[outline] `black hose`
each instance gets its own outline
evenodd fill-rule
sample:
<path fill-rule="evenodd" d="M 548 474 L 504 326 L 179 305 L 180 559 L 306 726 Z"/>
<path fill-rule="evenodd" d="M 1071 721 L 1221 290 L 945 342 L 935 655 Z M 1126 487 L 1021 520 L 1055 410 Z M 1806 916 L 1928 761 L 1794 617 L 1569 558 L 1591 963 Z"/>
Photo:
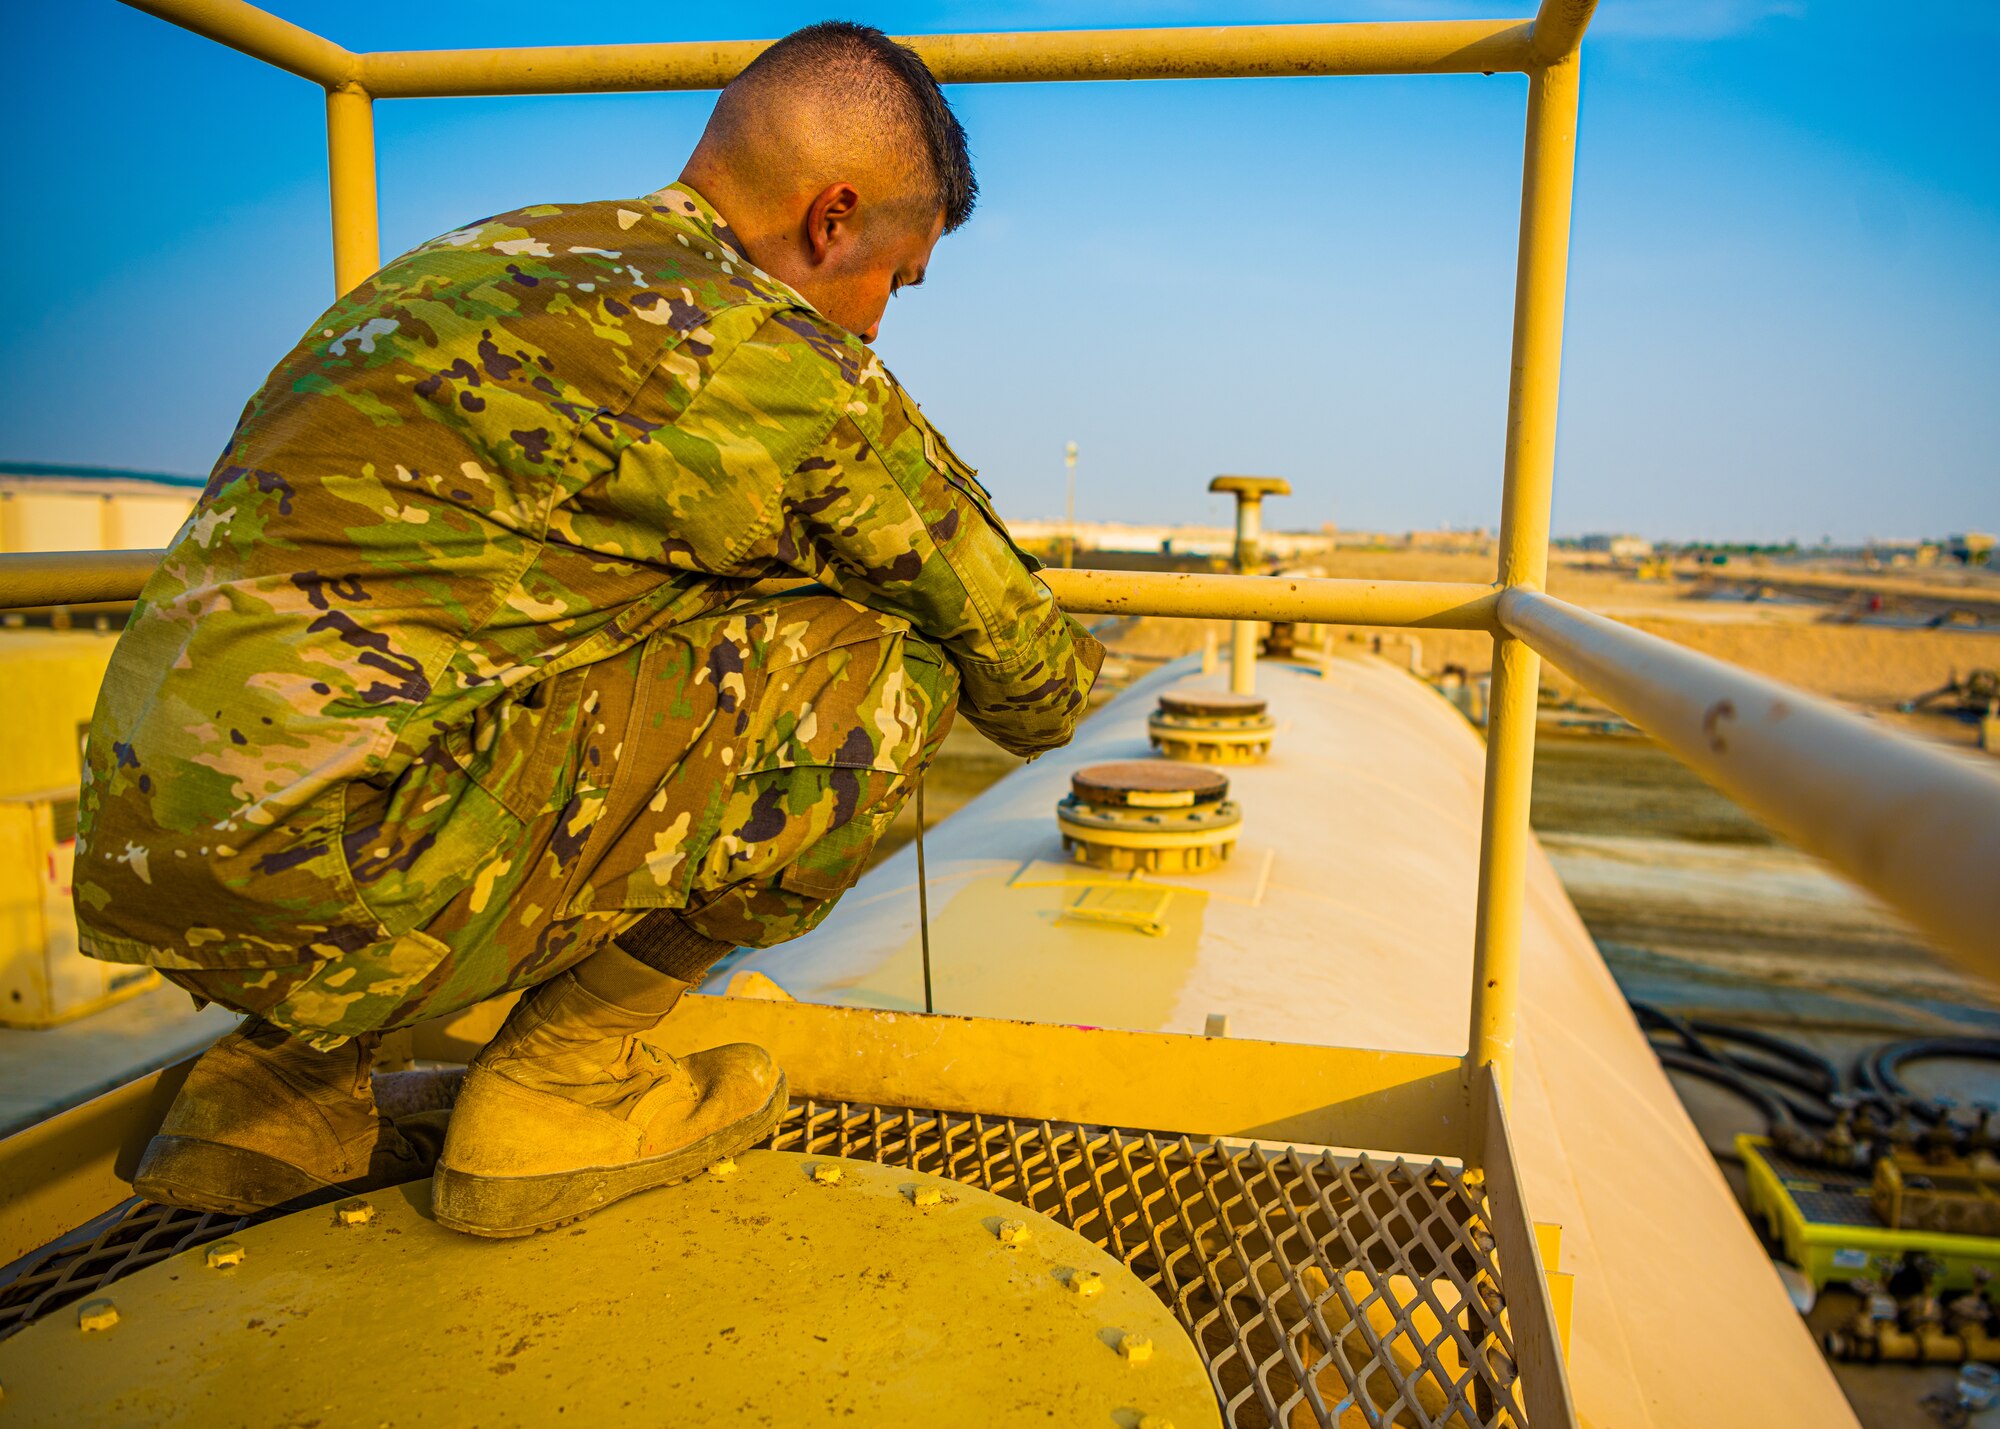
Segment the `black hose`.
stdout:
<path fill-rule="evenodd" d="M 1664 1068 L 1708 1080 L 1736 1094 L 1763 1113 L 1771 1139 L 1783 1148 L 1796 1145 L 1801 1138 L 1800 1130 L 1783 1101 L 1740 1072 L 1724 1063 L 1675 1047 L 1656 1044 L 1655 1050 Z M 1709 1146 L 1710 1153 L 1721 1160 L 1737 1160 L 1736 1152 Z"/>
<path fill-rule="evenodd" d="M 1767 1034 L 1740 1030 L 1709 1022 L 1687 1020 L 1645 1003 L 1628 1003 L 1643 1029 L 1672 1034 L 1688 1058 L 1726 1069 L 1748 1080 L 1778 1084 L 1759 1091 L 1781 1101 L 1791 1120 L 1819 1127 L 1831 1127 L 1838 1118 L 1828 1099 L 1839 1087 L 1839 1076 L 1832 1064 L 1803 1048 Z M 1710 1045 L 1712 1041 L 1736 1041 L 1784 1059 L 1782 1063 L 1737 1055 Z M 1821 1082 L 1828 1084 L 1832 1090 L 1821 1090 Z M 1675 1049 L 1655 1046 L 1661 1052 Z"/>
<path fill-rule="evenodd" d="M 1844 1078 L 1833 1062 L 1804 1046 L 1756 1029 L 1730 1026 L 1696 1018 L 1689 1023 L 1690 1028 L 1703 1039 L 1731 1042 L 1769 1054 L 1796 1069 L 1795 1074 L 1782 1077 L 1800 1090 L 1824 1099 L 1842 1093 Z"/>
<path fill-rule="evenodd" d="M 1919 1104 L 1932 1101 L 1911 1092 L 1901 1079 L 1900 1072 L 1907 1063 L 1924 1060 L 2000 1061 L 2000 1039 L 1984 1037 L 1929 1037 L 1888 1044 L 1860 1060 L 1857 1067 L 1858 1078 L 1864 1087 L 1887 1096 Z"/>
<path fill-rule="evenodd" d="M 1911 1135 L 1913 1126 L 1949 1126 L 1952 1108 L 1942 1100 L 1913 1093 L 1899 1075 L 1906 1064 L 1926 1060 L 2000 1061 L 2000 1037 L 1929 1037 L 1888 1044 L 1858 1059 L 1851 1084 L 1833 1063 L 1808 1048 L 1768 1033 L 1699 1019 L 1685 1019 L 1651 1005 L 1635 1002 L 1629 1004 L 1664 1067 L 1721 1085 L 1762 1112 L 1772 1139 L 1780 1150 L 1812 1161 L 1829 1154 L 1818 1133 L 1843 1120 L 1833 1103 L 1838 1097 L 1862 1112 L 1861 1139 L 1879 1144 L 1882 1133 L 1895 1124 L 1904 1129 L 1889 1135 Z M 1721 1159 L 1733 1159 L 1733 1153 L 1711 1149 Z"/>

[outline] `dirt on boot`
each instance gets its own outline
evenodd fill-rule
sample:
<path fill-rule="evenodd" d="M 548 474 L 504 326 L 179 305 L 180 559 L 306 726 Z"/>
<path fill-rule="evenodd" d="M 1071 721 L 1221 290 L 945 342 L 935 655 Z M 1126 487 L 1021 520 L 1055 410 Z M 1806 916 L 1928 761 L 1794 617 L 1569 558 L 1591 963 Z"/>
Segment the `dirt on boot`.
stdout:
<path fill-rule="evenodd" d="M 198 1058 L 141 1162 L 133 1182 L 135 1193 L 150 1201 L 208 1212 L 239 1215 L 297 1206 L 419 1179 L 429 1173 L 442 1147 L 448 1111 L 426 1109 L 394 1122 L 377 1108 L 371 1075 L 375 1038 L 358 1039 L 332 1052 L 319 1052 L 260 1019 L 251 1018 Z"/>
<path fill-rule="evenodd" d="M 662 1019 L 662 1012 L 635 1010 L 598 996 L 566 972 L 523 1001 L 468 1071 L 434 1181 L 434 1210 L 440 1225 L 487 1237 L 521 1236 L 569 1223 L 631 1194 L 684 1180 L 716 1161 L 753 1145 L 773 1132 L 787 1105 L 786 1081 L 765 1050 L 736 1043 L 675 1060 L 639 1038 Z"/>

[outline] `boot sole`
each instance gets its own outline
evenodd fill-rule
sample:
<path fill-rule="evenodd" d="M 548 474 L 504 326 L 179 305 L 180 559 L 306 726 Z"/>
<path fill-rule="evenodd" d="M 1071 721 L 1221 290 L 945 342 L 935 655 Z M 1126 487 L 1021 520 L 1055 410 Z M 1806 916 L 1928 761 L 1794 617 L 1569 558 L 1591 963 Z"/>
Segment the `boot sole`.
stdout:
<path fill-rule="evenodd" d="M 347 1193 L 351 1187 L 325 1182 L 285 1162 L 239 1147 L 193 1138 L 159 1134 L 148 1144 L 133 1181 L 133 1192 L 147 1201 L 215 1214 L 250 1215 L 281 1207 L 302 1207 Z"/>
<path fill-rule="evenodd" d="M 438 1166 L 433 1179 L 433 1211 L 437 1222 L 449 1229 L 487 1238 L 516 1238 L 568 1225 L 633 1194 L 682 1182 L 770 1135 L 788 1107 L 788 1086 L 781 1072 L 776 1089 L 763 1108 L 688 1145 L 665 1154 L 622 1165 L 518 1177 L 487 1177 Z"/>

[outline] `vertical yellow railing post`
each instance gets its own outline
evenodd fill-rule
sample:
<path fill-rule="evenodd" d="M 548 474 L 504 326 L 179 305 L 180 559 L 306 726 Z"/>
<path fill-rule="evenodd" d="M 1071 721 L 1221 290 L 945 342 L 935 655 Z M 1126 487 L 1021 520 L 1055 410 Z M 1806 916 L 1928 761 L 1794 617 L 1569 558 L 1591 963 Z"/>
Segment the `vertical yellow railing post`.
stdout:
<path fill-rule="evenodd" d="M 374 274 L 380 264 L 374 131 L 371 96 L 352 82 L 327 89 L 327 115 L 329 180 L 335 286 L 338 295 L 344 295 Z"/>
<path fill-rule="evenodd" d="M 1498 576 L 1500 584 L 1541 588 L 1546 578 L 1578 100 L 1578 58 L 1574 53 L 1530 73 Z M 1490 1064 L 1504 1097 L 1511 1089 L 1519 991 L 1539 664 L 1539 658 L 1521 639 L 1496 635 L 1489 702 L 1469 1043 L 1466 1064 L 1467 1088 L 1475 1086 L 1478 1067 Z"/>

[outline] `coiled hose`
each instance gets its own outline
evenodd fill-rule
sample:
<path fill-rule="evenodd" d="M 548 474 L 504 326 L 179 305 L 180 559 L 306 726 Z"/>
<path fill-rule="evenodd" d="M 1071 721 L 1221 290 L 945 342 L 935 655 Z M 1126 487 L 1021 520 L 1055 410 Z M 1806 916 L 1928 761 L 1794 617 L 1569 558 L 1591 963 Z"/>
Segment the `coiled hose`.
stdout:
<path fill-rule="evenodd" d="M 1632 1011 L 1664 1067 L 1721 1086 L 1757 1108 L 1774 1143 L 1791 1155 L 1810 1160 L 1825 1149 L 1820 1134 L 1837 1126 L 1849 1128 L 1856 1113 L 1875 1118 L 1876 1127 L 1926 1125 L 1949 1132 L 1957 1130 L 1951 1101 L 1914 1094 L 1900 1076 L 1904 1066 L 1924 1060 L 2000 1061 L 2000 1037 L 1929 1037 L 1889 1043 L 1857 1058 L 1851 1077 L 1814 1050 L 1770 1033 L 1698 1019 L 1685 1019 L 1645 1003 L 1631 1002 Z M 1736 1160 L 1734 1151 L 1710 1147 L 1719 1160 Z"/>

